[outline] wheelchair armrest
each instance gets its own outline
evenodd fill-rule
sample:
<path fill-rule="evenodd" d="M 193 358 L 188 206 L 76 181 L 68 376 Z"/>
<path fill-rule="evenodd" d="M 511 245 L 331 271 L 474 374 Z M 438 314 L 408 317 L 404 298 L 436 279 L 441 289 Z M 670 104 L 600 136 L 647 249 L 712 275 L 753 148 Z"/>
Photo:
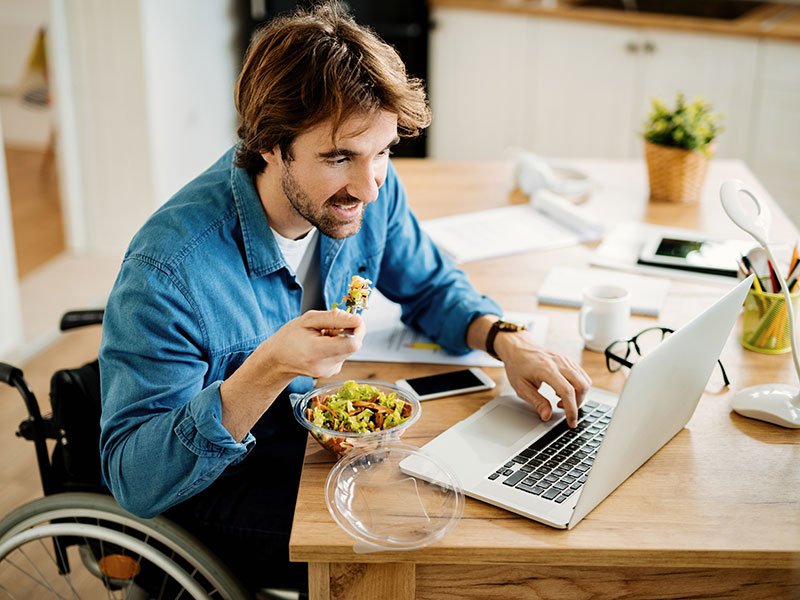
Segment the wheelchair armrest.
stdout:
<path fill-rule="evenodd" d="M 0 362 L 0 381 L 10 386 L 15 386 L 15 381 L 19 381 L 23 377 L 23 373 L 20 369 L 8 364 Z"/>
<path fill-rule="evenodd" d="M 104 309 L 92 309 L 88 310 L 76 310 L 65 313 L 62 317 L 60 324 L 60 330 L 65 331 L 76 328 L 97 324 L 101 324 L 103 319 Z"/>

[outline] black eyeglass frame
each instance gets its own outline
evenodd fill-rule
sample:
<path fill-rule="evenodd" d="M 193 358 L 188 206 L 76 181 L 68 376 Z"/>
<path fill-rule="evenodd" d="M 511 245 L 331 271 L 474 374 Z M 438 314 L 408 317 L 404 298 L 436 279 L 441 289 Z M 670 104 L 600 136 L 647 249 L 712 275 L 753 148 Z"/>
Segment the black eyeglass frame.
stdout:
<path fill-rule="evenodd" d="M 632 368 L 634 363 L 628 360 L 632 347 L 641 358 L 643 354 L 637 342 L 640 336 L 650 331 L 657 330 L 661 330 L 661 342 L 667 334 L 675 333 L 673 329 L 664 327 L 651 327 L 643 330 L 630 338 L 626 339 L 615 340 L 605 348 L 604 352 L 608 371 L 613 372 L 618 371 L 620 367 L 613 369 L 611 362 L 612 360 L 625 367 Z M 610 350 L 614 345 L 625 342 L 626 346 L 625 356 L 621 357 Z M 730 382 L 721 360 L 717 360 L 722 374 L 724 387 L 730 387 Z"/>

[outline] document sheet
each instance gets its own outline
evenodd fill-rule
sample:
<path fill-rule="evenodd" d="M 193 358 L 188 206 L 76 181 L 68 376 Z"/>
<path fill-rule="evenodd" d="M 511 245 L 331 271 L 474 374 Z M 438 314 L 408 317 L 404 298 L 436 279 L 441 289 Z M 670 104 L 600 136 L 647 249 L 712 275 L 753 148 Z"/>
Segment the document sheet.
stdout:
<path fill-rule="evenodd" d="M 423 221 L 421 226 L 441 249 L 458 263 L 462 263 L 522 252 L 574 245 L 584 241 L 599 239 L 602 235 L 603 228 L 601 224 L 590 219 L 582 210 L 563 198 L 541 189 L 528 204 L 511 206 Z"/>
<path fill-rule="evenodd" d="M 401 323 L 401 307 L 387 299 L 376 290 L 371 293 L 369 309 L 361 313 L 367 328 L 367 332 L 361 349 L 349 357 L 349 360 L 360 361 L 447 364 L 469 366 L 502 366 L 502 362 L 495 359 L 483 351 L 473 351 L 465 355 L 458 356 L 450 354 L 426 337 Z M 505 312 L 504 317 L 509 320 L 526 324 L 537 343 L 544 344 L 546 338 L 548 323 L 547 317 L 528 313 Z"/>

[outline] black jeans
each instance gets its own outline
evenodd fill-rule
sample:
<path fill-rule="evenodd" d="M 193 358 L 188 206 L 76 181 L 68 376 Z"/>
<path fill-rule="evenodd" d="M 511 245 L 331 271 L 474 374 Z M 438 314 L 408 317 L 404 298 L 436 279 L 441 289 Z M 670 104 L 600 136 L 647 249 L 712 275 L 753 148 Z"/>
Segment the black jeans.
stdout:
<path fill-rule="evenodd" d="M 289 562 L 288 545 L 307 436 L 307 431 L 297 423 L 292 414 L 288 393 L 284 391 L 251 431 L 257 439 L 255 446 L 243 461 L 226 469 L 218 479 L 202 492 L 167 511 L 166 516 L 193 533 L 230 567 L 246 586 L 254 591 L 263 587 L 286 588 L 307 591 L 307 564 Z"/>

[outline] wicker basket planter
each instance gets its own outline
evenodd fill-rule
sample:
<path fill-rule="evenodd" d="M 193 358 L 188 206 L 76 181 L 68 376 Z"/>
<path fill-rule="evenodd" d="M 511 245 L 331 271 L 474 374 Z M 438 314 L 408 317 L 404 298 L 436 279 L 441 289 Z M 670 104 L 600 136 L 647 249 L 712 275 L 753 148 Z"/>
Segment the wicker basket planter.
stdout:
<path fill-rule="evenodd" d="M 699 203 L 710 157 L 714 150 L 713 143 L 709 148 L 709 157 L 699 151 L 671 147 L 645 142 L 645 156 L 649 178 L 650 200 L 656 202 L 664 202 L 690 204 Z"/>

